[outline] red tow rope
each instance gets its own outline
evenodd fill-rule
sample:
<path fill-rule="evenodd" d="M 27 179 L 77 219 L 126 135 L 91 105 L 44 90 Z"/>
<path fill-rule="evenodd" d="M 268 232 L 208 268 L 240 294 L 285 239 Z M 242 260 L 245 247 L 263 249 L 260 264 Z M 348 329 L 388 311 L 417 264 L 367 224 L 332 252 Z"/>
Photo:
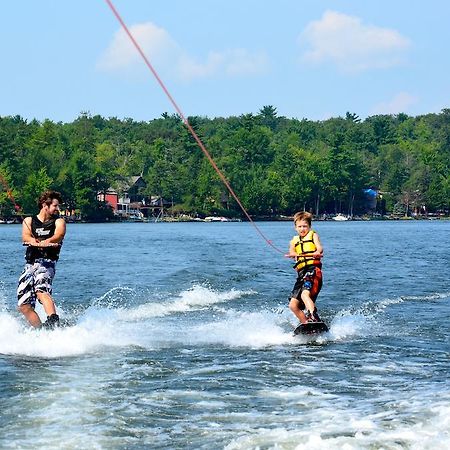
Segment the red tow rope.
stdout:
<path fill-rule="evenodd" d="M 271 247 L 278 252 L 283 254 L 285 253 L 274 245 L 264 234 L 252 219 L 231 186 L 198 136 L 168 90 L 138 43 L 130 31 L 114 6 L 111 0 L 105 0 L 127 35 L 151 72 L 177 112 L 202 151 L 218 175 L 249 221 L 253 226 L 257 232 L 265 241 Z"/>

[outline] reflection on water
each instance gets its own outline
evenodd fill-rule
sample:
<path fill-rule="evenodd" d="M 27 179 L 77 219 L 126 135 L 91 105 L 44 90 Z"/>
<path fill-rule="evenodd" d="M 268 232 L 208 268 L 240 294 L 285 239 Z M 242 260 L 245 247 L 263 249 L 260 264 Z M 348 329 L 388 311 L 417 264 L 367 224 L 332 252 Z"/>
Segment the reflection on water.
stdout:
<path fill-rule="evenodd" d="M 448 237 L 450 222 L 315 223 L 325 247 L 324 271 L 325 283 L 317 305 L 331 332 L 315 337 L 292 337 L 295 321 L 287 308 L 287 298 L 295 278 L 291 263 L 266 246 L 246 223 L 70 225 L 55 280 L 55 296 L 60 313 L 71 325 L 54 331 L 29 330 L 15 309 L 15 284 L 23 263 L 18 226 L 8 226 L 0 236 L 2 247 L 9 257 L 0 260 L 0 342 L 1 402 L 8 414 L 1 415 L 0 448 L 224 448 L 231 449 L 272 448 L 292 449 L 307 448 L 446 448 L 449 444 L 448 324 L 439 317 L 448 317 L 450 292 L 447 278 L 435 270 L 436 260 L 442 268 L 449 265 Z M 263 223 L 264 232 L 280 247 L 286 246 L 294 232 L 290 223 Z M 433 235 L 428 247 L 434 258 L 418 258 L 417 245 L 425 235 Z"/>

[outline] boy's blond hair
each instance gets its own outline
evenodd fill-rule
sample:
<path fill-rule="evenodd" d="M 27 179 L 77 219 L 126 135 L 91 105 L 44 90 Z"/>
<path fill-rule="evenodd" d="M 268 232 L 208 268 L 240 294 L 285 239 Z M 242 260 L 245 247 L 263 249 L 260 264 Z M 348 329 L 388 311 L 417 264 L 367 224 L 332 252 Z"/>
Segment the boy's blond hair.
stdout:
<path fill-rule="evenodd" d="M 299 212 L 295 213 L 294 218 L 293 216 L 294 224 L 296 224 L 298 220 L 299 221 L 303 220 L 307 222 L 310 228 L 312 224 L 312 214 L 308 212 L 304 211 L 301 212 Z"/>

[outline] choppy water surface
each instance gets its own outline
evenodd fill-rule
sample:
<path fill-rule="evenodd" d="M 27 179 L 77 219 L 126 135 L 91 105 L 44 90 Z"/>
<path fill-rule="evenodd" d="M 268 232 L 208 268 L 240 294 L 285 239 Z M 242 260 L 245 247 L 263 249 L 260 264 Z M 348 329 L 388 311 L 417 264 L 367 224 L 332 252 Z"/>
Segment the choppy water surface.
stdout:
<path fill-rule="evenodd" d="M 449 317 L 450 221 L 423 222 L 315 223 L 325 248 L 324 270 L 325 284 L 318 303 L 320 313 L 330 325 L 330 332 L 318 338 L 292 337 L 295 322 L 287 307 L 287 297 L 296 278 L 290 262 L 267 246 L 247 223 L 226 223 L 69 225 L 53 288 L 59 311 L 73 326 L 51 332 L 30 330 L 15 309 L 15 285 L 23 264 L 19 225 L 0 227 L 0 405 L 0 448 L 161 449 L 442 449 L 450 448 Z M 286 248 L 294 230 L 290 223 L 260 223 L 260 227 L 278 247 Z"/>

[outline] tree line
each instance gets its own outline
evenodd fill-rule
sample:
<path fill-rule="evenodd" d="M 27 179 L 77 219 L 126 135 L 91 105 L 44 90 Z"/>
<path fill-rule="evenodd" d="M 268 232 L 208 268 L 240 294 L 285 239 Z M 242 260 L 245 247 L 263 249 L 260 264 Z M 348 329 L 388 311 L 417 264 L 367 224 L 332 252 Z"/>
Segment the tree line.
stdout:
<path fill-rule="evenodd" d="M 290 215 L 299 210 L 308 210 L 316 214 L 342 212 L 348 214 L 364 212 L 367 206 L 364 190 L 370 188 L 379 192 L 383 213 L 399 209 L 405 212 L 448 212 L 450 200 L 450 108 L 440 112 L 413 117 L 404 114 L 371 116 L 362 121 L 356 114 L 321 121 L 301 120 L 279 116 L 275 107 L 269 105 L 261 108 L 258 114 L 246 114 L 224 118 L 188 117 L 189 122 L 251 215 L 258 217 Z M 111 216 L 111 210 L 97 199 L 97 193 L 120 186 L 129 176 L 141 175 L 148 184 L 143 195 L 158 195 L 174 203 L 173 212 L 196 214 L 239 216 L 241 212 L 178 115 L 165 113 L 159 118 L 147 122 L 81 113 L 73 123 L 28 121 L 19 116 L 0 116 L 0 217 L 13 216 L 20 205 L 20 213 L 29 214 L 36 210 L 36 196 L 45 189 L 51 188 L 62 192 L 67 208 L 79 210 L 85 220 L 98 221 Z"/>

